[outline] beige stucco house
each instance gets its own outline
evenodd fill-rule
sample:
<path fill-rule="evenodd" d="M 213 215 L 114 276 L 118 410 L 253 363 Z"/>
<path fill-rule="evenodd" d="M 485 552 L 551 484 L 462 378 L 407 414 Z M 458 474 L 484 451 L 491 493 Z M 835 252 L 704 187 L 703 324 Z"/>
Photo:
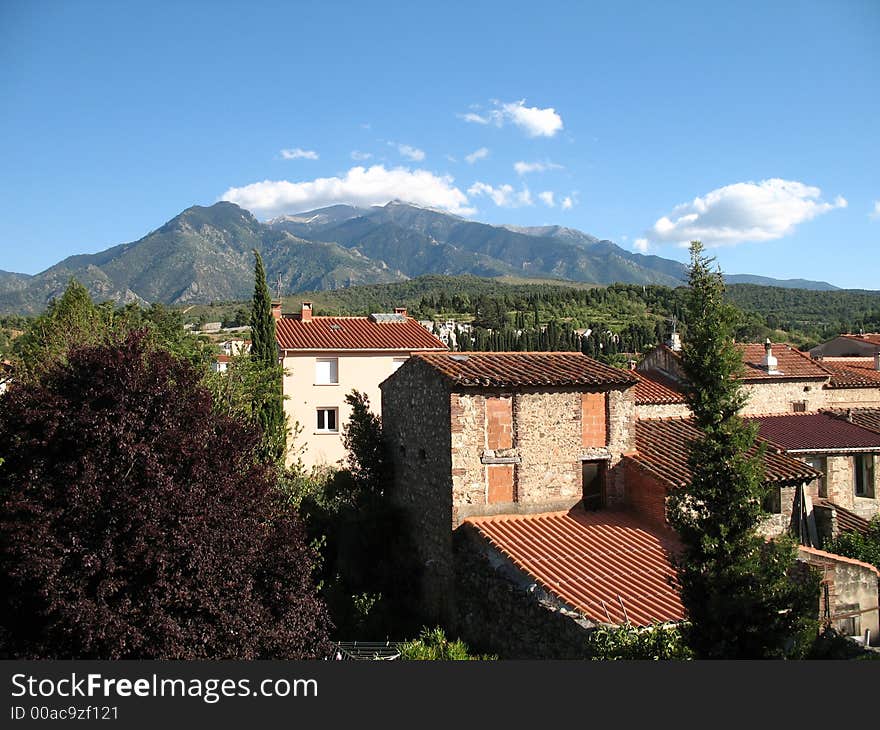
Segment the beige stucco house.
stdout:
<path fill-rule="evenodd" d="M 345 459 L 346 453 L 343 444 L 343 427 L 350 415 L 350 408 L 344 400 L 354 389 L 368 394 L 373 412 L 379 412 L 381 404 L 379 385 L 415 352 L 446 351 L 444 344 L 424 329 L 417 321 L 407 316 L 406 309 L 399 308 L 393 313 L 354 317 L 313 316 L 311 302 L 304 302 L 300 312 L 292 315 L 282 314 L 280 304 L 272 306 L 276 322 L 276 337 L 285 374 L 283 378 L 284 409 L 291 425 L 299 424 L 300 430 L 288 451 L 289 462 L 300 457 L 307 468 L 324 465 L 336 466 Z"/>

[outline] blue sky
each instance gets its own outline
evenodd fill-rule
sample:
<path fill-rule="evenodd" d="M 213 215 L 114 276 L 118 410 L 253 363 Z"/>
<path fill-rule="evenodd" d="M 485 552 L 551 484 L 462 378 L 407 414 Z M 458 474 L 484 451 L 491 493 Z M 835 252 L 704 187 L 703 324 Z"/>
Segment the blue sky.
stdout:
<path fill-rule="evenodd" d="M 680 243 L 699 236 L 711 249 L 725 272 L 827 280 L 840 286 L 880 289 L 880 7 L 876 0 L 722 3 L 690 2 L 398 3 L 55 2 L 0 0 L 0 269 L 36 274 L 64 257 L 138 239 L 190 205 L 233 199 L 262 219 L 338 202 L 377 204 L 397 196 L 491 223 L 570 225 L 637 251 L 686 260 Z"/>

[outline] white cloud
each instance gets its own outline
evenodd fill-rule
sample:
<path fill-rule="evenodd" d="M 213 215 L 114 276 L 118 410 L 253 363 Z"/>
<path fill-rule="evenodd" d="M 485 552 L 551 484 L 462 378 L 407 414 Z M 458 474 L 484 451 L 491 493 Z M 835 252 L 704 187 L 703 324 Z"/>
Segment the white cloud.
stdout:
<path fill-rule="evenodd" d="M 538 194 L 539 199 L 541 199 L 543 203 L 549 207 L 555 207 L 554 197 L 554 193 L 551 191 L 543 191 Z"/>
<path fill-rule="evenodd" d="M 541 109 L 536 107 L 525 107 L 525 100 L 504 104 L 501 108 L 504 114 L 516 125 L 523 129 L 531 137 L 543 136 L 552 137 L 563 128 L 563 123 L 560 115 L 552 108 Z"/>
<path fill-rule="evenodd" d="M 461 190 L 453 185 L 453 178 L 449 176 L 438 176 L 429 171 L 402 167 L 387 169 L 382 164 L 365 168 L 361 166 L 353 167 L 342 177 L 319 178 L 314 180 L 301 182 L 267 180 L 228 190 L 219 198 L 235 203 L 256 214 L 265 217 L 298 212 L 336 204 L 348 204 L 360 207 L 384 204 L 394 199 L 402 199 L 416 204 L 444 209 L 456 214 L 467 215 L 475 213 L 476 209 L 469 206 L 468 198 Z"/>
<path fill-rule="evenodd" d="M 280 152 L 282 158 L 287 160 L 296 159 L 303 159 L 316 160 L 320 158 L 317 152 L 312 150 L 304 150 L 300 148 L 295 148 L 291 149 L 282 149 Z"/>
<path fill-rule="evenodd" d="M 446 154 L 445 157 L 448 161 L 453 163 L 457 163 L 457 159 L 453 156 L 449 154 Z"/>
<path fill-rule="evenodd" d="M 558 164 L 547 161 L 541 162 L 532 162 L 518 161 L 514 163 L 514 170 L 521 176 L 535 172 L 543 172 L 556 169 L 563 169 L 563 166 Z"/>
<path fill-rule="evenodd" d="M 396 146 L 400 154 L 407 159 L 413 161 L 421 161 L 425 159 L 425 153 L 421 149 L 405 144 L 397 144 Z"/>
<path fill-rule="evenodd" d="M 465 160 L 470 164 L 474 164 L 477 160 L 484 159 L 489 156 L 489 151 L 487 147 L 482 147 L 469 154 L 465 156 Z"/>
<path fill-rule="evenodd" d="M 485 196 L 490 198 L 494 202 L 496 206 L 513 208 L 533 205 L 531 194 L 528 188 L 523 187 L 520 191 L 516 191 L 511 185 L 505 184 L 495 187 L 479 181 L 473 184 L 467 191 L 469 195 L 478 196 Z"/>
<path fill-rule="evenodd" d="M 874 201 L 873 211 L 869 215 L 870 218 L 875 219 L 880 219 L 880 200 Z"/>
<path fill-rule="evenodd" d="M 363 152 L 355 150 L 350 153 L 351 159 L 358 161 L 365 161 L 370 159 L 373 157 L 372 153 L 367 152 Z"/>
<path fill-rule="evenodd" d="M 563 210 L 569 210 L 574 207 L 575 203 L 573 196 L 567 196 L 563 198 L 561 206 Z"/>
<path fill-rule="evenodd" d="M 458 116 L 468 122 L 486 125 L 491 122 L 500 127 L 509 122 L 522 129 L 530 137 L 546 136 L 550 138 L 563 129 L 563 122 L 561 117 L 552 107 L 542 108 L 525 106 L 525 100 L 504 103 L 497 101 L 493 101 L 495 107 L 484 114 L 469 112 Z"/>
<path fill-rule="evenodd" d="M 636 250 L 642 253 L 647 252 L 649 247 L 649 242 L 647 238 L 638 238 L 634 240 L 633 245 Z"/>
<path fill-rule="evenodd" d="M 476 123 L 484 125 L 489 124 L 490 118 L 482 116 L 472 112 L 462 114 L 458 116 L 468 122 L 472 123 Z"/>
<path fill-rule="evenodd" d="M 847 201 L 838 195 L 833 204 L 821 201 L 821 189 L 800 182 L 769 178 L 758 183 L 751 182 L 737 183 L 714 190 L 688 203 L 676 206 L 668 216 L 661 217 L 647 233 L 649 239 L 659 242 L 674 242 L 686 246 L 690 240 L 700 240 L 707 246 L 733 245 L 746 241 L 764 241 L 778 239 L 793 232 L 797 225 L 836 208 L 847 207 Z"/>

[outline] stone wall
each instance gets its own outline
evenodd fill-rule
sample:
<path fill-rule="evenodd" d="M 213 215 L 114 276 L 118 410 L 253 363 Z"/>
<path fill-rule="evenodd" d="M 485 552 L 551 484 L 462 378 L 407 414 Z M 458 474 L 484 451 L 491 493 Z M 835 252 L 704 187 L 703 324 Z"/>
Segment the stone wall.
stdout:
<path fill-rule="evenodd" d="M 666 347 L 656 347 L 646 353 L 643 359 L 637 366 L 637 370 L 647 372 L 654 370 L 659 370 L 681 380 L 684 376 L 679 355 L 674 353 Z"/>
<path fill-rule="evenodd" d="M 623 503 L 624 479 L 617 466 L 622 454 L 634 449 L 634 407 L 630 390 L 589 390 L 568 387 L 549 390 L 530 388 L 513 391 L 470 389 L 452 393 L 450 403 L 452 465 L 453 527 L 469 516 L 493 514 L 550 511 L 570 508 L 583 497 L 582 463 L 585 458 L 606 461 L 606 498 L 608 506 Z"/>
<path fill-rule="evenodd" d="M 870 630 L 872 646 L 880 646 L 880 613 L 878 609 L 878 571 L 868 564 L 824 551 L 800 547 L 798 551 L 798 558 L 821 571 L 823 588 L 820 598 L 820 618 L 829 618 L 832 626 L 844 634 L 864 636 L 865 630 Z"/>
<path fill-rule="evenodd" d="M 593 624 L 543 588 L 485 541 L 470 524 L 465 524 L 456 530 L 454 541 L 456 568 L 455 584 L 457 613 L 454 632 L 464 640 L 472 651 L 497 654 L 501 659 L 577 659 L 586 657 L 585 642 Z"/>
<path fill-rule="evenodd" d="M 452 500 L 450 410 L 450 394 L 443 381 L 435 376 L 434 371 L 418 359 L 412 359 L 399 368 L 382 387 L 382 411 L 383 425 L 393 470 L 393 486 L 389 497 L 406 514 L 406 528 L 416 553 L 416 560 L 421 572 L 416 600 L 426 623 L 444 623 L 453 617 Z"/>
<path fill-rule="evenodd" d="M 868 388 L 825 388 L 825 396 L 826 408 L 832 409 L 880 407 L 880 387 L 872 387 Z"/>
<path fill-rule="evenodd" d="M 636 404 L 635 409 L 636 417 L 643 420 L 666 418 L 686 418 L 692 415 L 688 405 L 683 403 L 681 404 Z"/>
<path fill-rule="evenodd" d="M 750 383 L 744 383 L 744 389 L 748 396 L 748 400 L 741 412 L 742 415 L 795 413 L 793 403 L 805 403 L 805 412 L 815 411 L 826 407 L 825 391 L 822 386 L 824 381 L 816 380 L 775 380 L 770 382 Z"/>
<path fill-rule="evenodd" d="M 827 496 L 830 501 L 857 514 L 869 520 L 880 513 L 880 502 L 877 498 L 880 493 L 880 456 L 873 455 L 874 471 L 873 497 L 863 497 L 855 496 L 854 489 L 854 464 L 852 455 L 828 455 L 826 459 L 826 485 Z"/>

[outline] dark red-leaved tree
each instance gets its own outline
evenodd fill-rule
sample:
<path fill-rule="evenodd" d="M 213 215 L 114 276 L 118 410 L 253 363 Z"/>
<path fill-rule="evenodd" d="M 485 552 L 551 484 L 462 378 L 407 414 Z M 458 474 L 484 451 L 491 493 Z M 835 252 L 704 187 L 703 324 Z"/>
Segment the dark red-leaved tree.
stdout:
<path fill-rule="evenodd" d="M 212 412 L 209 394 L 198 386 L 199 372 L 165 352 L 151 349 L 142 333 L 135 332 L 117 345 L 79 348 L 35 381 L 14 385 L 0 399 L 0 655 L 6 658 L 306 658 L 327 656 L 329 620 L 312 580 L 313 559 L 298 517 L 279 504 L 273 473 L 254 458 L 260 435 L 253 428 Z"/>

